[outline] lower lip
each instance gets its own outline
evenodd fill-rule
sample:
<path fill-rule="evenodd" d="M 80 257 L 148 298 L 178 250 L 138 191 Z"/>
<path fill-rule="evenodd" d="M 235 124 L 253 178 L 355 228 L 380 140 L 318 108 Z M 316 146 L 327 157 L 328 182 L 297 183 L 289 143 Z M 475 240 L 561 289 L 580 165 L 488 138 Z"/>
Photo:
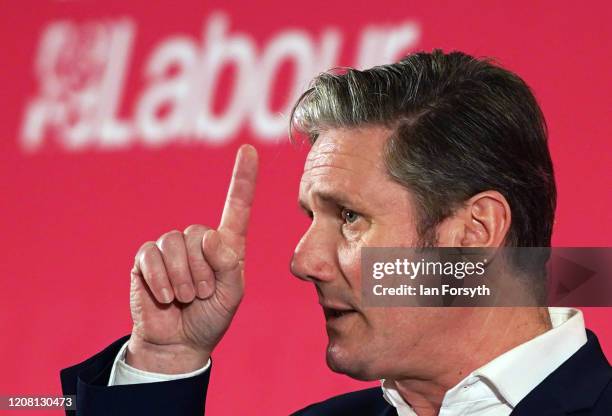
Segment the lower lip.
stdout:
<path fill-rule="evenodd" d="M 328 317 L 326 321 L 326 325 L 335 329 L 339 329 L 347 323 L 356 313 L 356 311 L 348 311 L 338 315 Z"/>

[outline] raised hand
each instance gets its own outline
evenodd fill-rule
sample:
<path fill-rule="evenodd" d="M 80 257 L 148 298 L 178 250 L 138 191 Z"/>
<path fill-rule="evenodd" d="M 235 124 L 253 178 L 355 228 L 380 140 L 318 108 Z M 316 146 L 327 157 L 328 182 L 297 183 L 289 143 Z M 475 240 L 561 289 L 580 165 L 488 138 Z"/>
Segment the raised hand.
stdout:
<path fill-rule="evenodd" d="M 131 276 L 130 306 L 134 324 L 126 358 L 128 364 L 143 370 L 168 374 L 190 372 L 203 366 L 229 326 L 242 298 L 244 290 L 244 278 L 243 274 L 246 236 L 255 188 L 258 165 L 257 153 L 252 146 L 244 145 L 239 149 L 220 224 L 217 230 L 201 225 L 191 225 L 182 232 L 174 230 L 163 235 L 156 241 L 143 244 L 137 254 Z"/>

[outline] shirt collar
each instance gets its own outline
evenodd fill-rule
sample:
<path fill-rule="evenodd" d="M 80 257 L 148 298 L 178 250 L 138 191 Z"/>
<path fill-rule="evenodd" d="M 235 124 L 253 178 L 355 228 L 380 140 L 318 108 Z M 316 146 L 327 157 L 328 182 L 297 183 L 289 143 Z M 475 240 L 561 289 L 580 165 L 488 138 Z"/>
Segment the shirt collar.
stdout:
<path fill-rule="evenodd" d="M 513 408 L 532 390 L 565 361 L 587 342 L 583 315 L 580 310 L 569 308 L 549 308 L 552 329 L 508 351 L 471 373 L 445 394 L 442 407 L 465 400 L 474 400 L 474 394 L 478 394 L 480 399 L 495 398 L 505 401 Z M 398 410 L 398 414 L 404 416 L 416 415 L 410 405 L 405 402 L 397 390 L 392 380 L 381 380 L 383 396 L 387 402 Z M 478 389 L 469 388 L 476 385 Z M 469 396 L 465 393 L 469 390 Z"/>
<path fill-rule="evenodd" d="M 552 329 L 510 350 L 473 372 L 474 375 L 481 377 L 488 381 L 513 408 L 532 390 L 587 342 L 583 315 L 580 310 L 569 308 L 549 308 L 552 325 Z"/>
<path fill-rule="evenodd" d="M 383 396 L 385 400 L 397 410 L 398 416 L 417 416 L 412 408 L 402 397 L 396 388 L 393 380 L 386 380 L 382 379 L 381 382 L 381 387 L 383 392 Z"/>

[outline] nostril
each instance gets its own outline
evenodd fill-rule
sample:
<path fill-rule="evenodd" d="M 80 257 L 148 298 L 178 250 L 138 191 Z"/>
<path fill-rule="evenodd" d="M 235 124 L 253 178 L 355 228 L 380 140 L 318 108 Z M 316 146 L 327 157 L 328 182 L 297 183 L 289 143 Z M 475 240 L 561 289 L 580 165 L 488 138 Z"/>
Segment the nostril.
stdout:
<path fill-rule="evenodd" d="M 306 273 L 296 265 L 292 262 L 290 265 L 290 270 L 293 275 L 298 278 L 306 281 L 310 279 L 310 278 L 307 273 Z"/>
<path fill-rule="evenodd" d="M 322 280 L 316 277 L 312 275 L 307 275 L 302 279 L 309 282 L 314 282 Z"/>
<path fill-rule="evenodd" d="M 311 274 L 313 269 L 309 269 L 308 264 L 300 255 L 296 253 L 292 258 L 289 265 L 291 273 L 296 277 L 302 280 L 307 281 L 312 281 L 317 279 Z"/>

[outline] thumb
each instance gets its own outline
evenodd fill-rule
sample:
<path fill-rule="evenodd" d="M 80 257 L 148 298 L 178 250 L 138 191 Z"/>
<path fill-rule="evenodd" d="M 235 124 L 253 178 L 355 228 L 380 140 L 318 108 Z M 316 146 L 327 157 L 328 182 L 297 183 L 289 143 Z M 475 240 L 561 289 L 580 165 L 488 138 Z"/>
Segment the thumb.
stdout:
<path fill-rule="evenodd" d="M 227 244 L 223 240 L 219 232 L 211 229 L 204 234 L 202 242 L 202 250 L 205 258 L 215 273 L 217 283 L 242 287 L 242 267 L 243 263 L 239 258 L 235 251 Z"/>

